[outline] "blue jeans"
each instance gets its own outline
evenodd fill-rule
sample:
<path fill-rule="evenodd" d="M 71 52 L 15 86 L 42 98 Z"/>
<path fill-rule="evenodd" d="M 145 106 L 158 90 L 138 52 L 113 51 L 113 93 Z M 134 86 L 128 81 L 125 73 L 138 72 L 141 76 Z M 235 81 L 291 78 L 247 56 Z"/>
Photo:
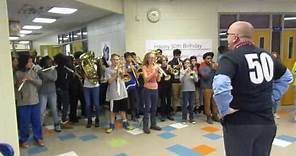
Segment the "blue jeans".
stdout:
<path fill-rule="evenodd" d="M 53 117 L 54 125 L 58 125 L 59 123 L 59 119 L 57 111 L 57 96 L 55 92 L 54 93 L 44 94 L 40 93 L 39 96 L 40 103 L 41 107 L 41 123 L 43 123 L 44 122 L 45 112 L 47 104 L 49 104 L 49 107 Z"/>
<path fill-rule="evenodd" d="M 19 117 L 19 132 L 20 134 L 19 139 L 20 143 L 26 142 L 28 139 L 30 135 L 29 124 L 32 124 L 33 136 L 35 140 L 38 140 L 43 138 L 42 133 L 42 129 L 40 115 L 40 104 L 36 104 L 34 105 L 18 106 L 17 109 L 18 109 Z"/>
<path fill-rule="evenodd" d="M 91 118 L 92 117 L 93 107 L 94 106 L 96 111 L 95 113 L 96 117 L 99 117 L 100 107 L 100 88 L 98 87 L 91 88 L 83 87 L 84 91 L 84 96 L 86 104 L 86 113 L 88 114 L 86 114 L 88 118 Z"/>
<path fill-rule="evenodd" d="M 156 113 L 158 101 L 158 90 L 156 89 L 150 89 L 144 88 L 143 91 L 145 103 L 144 101 L 144 112 L 143 125 L 143 129 L 148 129 L 149 121 L 149 112 L 150 114 L 151 126 L 156 126 Z"/>
<path fill-rule="evenodd" d="M 195 92 L 193 91 L 183 91 L 182 93 L 183 97 L 182 110 L 182 120 L 187 120 L 187 114 L 189 110 L 189 119 L 192 120 L 193 118 L 193 106 L 195 97 L 193 96 L 195 96 Z"/>
<path fill-rule="evenodd" d="M 272 103 L 272 107 L 273 113 L 276 113 L 279 105 L 280 105 L 280 101 L 276 101 Z"/>

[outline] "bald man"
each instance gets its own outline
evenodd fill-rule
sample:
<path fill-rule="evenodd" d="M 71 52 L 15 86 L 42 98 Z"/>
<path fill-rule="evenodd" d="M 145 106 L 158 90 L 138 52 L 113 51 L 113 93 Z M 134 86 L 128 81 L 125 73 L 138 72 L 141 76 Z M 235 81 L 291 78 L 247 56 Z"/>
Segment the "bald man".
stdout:
<path fill-rule="evenodd" d="M 279 62 L 272 57 L 270 53 L 258 48 L 253 44 L 252 40 L 254 29 L 249 22 L 239 21 L 232 24 L 229 28 L 227 33 L 228 37 L 228 44 L 230 51 L 221 57 L 220 64 L 213 81 L 214 98 L 218 107 L 219 113 L 223 127 L 223 132 L 225 151 L 227 156 L 269 156 L 273 140 L 276 134 L 276 127 L 273 116 L 272 109 L 272 103 L 279 100 L 286 90 L 293 79 L 290 71 Z"/>

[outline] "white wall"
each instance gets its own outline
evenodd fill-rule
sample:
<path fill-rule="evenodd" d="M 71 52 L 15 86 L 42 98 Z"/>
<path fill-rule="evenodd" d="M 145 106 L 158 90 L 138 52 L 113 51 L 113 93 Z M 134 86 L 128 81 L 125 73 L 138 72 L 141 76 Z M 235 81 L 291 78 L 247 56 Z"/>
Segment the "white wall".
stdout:
<path fill-rule="evenodd" d="M 219 12 L 296 12 L 296 0 L 222 0 L 163 0 L 159 1 L 153 0 L 124 0 L 124 7 L 126 38 L 126 51 L 133 50 L 143 55 L 145 48 L 145 41 L 148 40 L 177 39 L 212 39 L 213 50 L 216 51 L 218 44 L 218 16 Z M 161 20 L 157 23 L 150 23 L 146 17 L 146 12 L 152 8 L 158 8 L 161 12 Z"/>
<path fill-rule="evenodd" d="M 9 34 L 8 21 L 7 6 L 6 1 L 0 1 L 0 20 L 1 18 L 0 27 L 0 46 L 2 51 L 0 54 L 0 83 L 1 81 L 0 90 L 0 95 L 1 99 L 0 104 L 0 143 L 7 143 L 13 146 L 15 152 L 15 156 L 19 156 L 18 133 L 17 129 L 16 110 L 15 100 L 14 93 L 12 68 L 10 51 L 8 38 Z"/>
<path fill-rule="evenodd" d="M 40 53 L 40 45 L 58 45 L 58 35 L 56 34 L 51 34 L 51 35 L 40 38 L 37 40 L 33 41 L 33 49 L 35 49 L 38 53 L 39 55 Z"/>
<path fill-rule="evenodd" d="M 123 54 L 125 51 L 125 32 L 124 16 L 122 15 L 117 14 L 113 14 L 102 18 L 87 25 L 88 37 L 88 49 L 95 52 L 96 56 L 102 56 L 102 42 L 103 42 L 107 41 L 111 43 L 111 52 L 113 53 L 115 52 L 119 54 Z"/>

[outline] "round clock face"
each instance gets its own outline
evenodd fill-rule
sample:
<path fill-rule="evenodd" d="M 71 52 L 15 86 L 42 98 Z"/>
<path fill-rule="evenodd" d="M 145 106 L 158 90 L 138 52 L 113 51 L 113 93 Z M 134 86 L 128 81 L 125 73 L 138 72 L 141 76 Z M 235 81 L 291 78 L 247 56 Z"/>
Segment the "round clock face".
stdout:
<path fill-rule="evenodd" d="M 160 11 L 157 9 L 152 9 L 148 11 L 147 14 L 147 18 L 150 22 L 155 23 L 159 21 L 160 19 Z"/>

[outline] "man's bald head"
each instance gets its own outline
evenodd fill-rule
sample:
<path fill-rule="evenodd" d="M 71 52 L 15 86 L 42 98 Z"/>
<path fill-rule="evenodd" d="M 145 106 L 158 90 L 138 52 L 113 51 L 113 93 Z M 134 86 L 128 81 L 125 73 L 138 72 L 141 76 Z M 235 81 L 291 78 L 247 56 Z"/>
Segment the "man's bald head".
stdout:
<path fill-rule="evenodd" d="M 248 22 L 242 21 L 238 21 L 236 22 L 235 22 L 229 27 L 228 32 L 230 32 L 239 35 L 237 36 L 241 38 L 252 39 L 253 35 L 254 29 L 253 25 Z"/>

